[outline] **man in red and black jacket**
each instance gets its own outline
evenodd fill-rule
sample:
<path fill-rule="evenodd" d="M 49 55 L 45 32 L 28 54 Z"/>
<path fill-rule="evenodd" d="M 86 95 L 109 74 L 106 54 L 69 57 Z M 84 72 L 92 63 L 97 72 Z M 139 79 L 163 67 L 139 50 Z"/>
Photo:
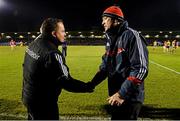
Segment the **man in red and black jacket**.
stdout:
<path fill-rule="evenodd" d="M 109 96 L 108 100 L 112 107 L 112 120 L 125 119 L 137 119 L 139 113 L 144 99 L 144 81 L 148 73 L 148 52 L 145 40 L 141 34 L 129 27 L 127 21 L 125 21 L 124 16 L 120 8 L 116 6 L 111 6 L 106 9 L 103 13 L 102 18 L 102 24 L 105 30 L 105 34 L 107 42 L 106 43 L 106 51 L 102 58 L 102 64 L 100 65 L 100 69 L 89 84 L 92 88 L 101 83 L 108 76 L 108 84 Z"/>
<path fill-rule="evenodd" d="M 93 90 L 88 88 L 87 84 L 71 77 L 69 73 L 69 69 L 65 63 L 65 59 L 61 52 L 58 49 L 58 45 L 65 41 L 65 30 L 63 22 L 61 19 L 51 18 L 47 18 L 43 23 L 41 27 L 41 35 L 38 37 L 27 47 L 24 59 L 23 68 L 23 80 L 22 99 L 24 104 L 27 108 L 28 114 L 28 120 L 59 120 L 59 111 L 57 101 L 62 89 L 66 89 L 67 91 L 76 92 L 92 92 Z"/>

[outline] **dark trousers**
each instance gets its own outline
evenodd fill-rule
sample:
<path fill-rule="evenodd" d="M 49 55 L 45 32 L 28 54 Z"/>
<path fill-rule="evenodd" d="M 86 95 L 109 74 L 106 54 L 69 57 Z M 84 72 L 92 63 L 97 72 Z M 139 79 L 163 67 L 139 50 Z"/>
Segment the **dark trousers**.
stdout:
<path fill-rule="evenodd" d="M 53 103 L 49 104 L 51 103 L 41 104 L 42 103 L 38 104 L 31 104 L 27 105 L 28 116 L 28 120 L 59 120 L 59 112 L 57 103 Z"/>
<path fill-rule="evenodd" d="M 142 103 L 138 102 L 126 102 L 124 103 L 120 106 L 111 106 L 111 110 L 110 108 L 111 114 L 111 120 L 137 120 L 139 114 L 142 106 Z"/>

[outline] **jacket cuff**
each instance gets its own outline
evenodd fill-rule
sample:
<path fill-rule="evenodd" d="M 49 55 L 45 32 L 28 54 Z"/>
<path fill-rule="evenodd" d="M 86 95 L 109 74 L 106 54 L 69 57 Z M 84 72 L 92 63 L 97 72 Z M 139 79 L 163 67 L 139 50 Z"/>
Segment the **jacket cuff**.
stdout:
<path fill-rule="evenodd" d="M 142 83 L 142 80 L 140 80 L 137 78 L 133 76 L 130 76 L 126 79 L 132 82 L 133 84 L 138 85 Z"/>

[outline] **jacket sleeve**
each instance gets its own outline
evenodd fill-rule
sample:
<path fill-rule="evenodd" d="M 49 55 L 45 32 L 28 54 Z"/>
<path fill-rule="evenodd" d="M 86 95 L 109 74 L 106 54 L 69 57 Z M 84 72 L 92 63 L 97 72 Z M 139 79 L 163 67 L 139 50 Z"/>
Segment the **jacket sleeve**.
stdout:
<path fill-rule="evenodd" d="M 102 62 L 100 66 L 99 65 L 99 70 L 95 75 L 91 81 L 90 83 L 93 84 L 91 86 L 95 87 L 96 86 L 102 82 L 102 81 L 106 79 L 107 75 L 107 71 L 106 67 L 107 69 L 106 64 L 106 55 L 105 53 L 102 57 Z"/>
<path fill-rule="evenodd" d="M 131 36 L 127 36 L 122 39 L 125 44 L 123 44 L 119 45 L 118 49 L 121 49 L 122 52 L 123 51 L 127 51 L 127 56 L 125 56 L 129 59 L 127 60 L 130 66 L 129 68 L 129 72 L 126 79 L 123 83 L 119 91 L 121 95 L 121 96 L 125 98 L 126 95 L 129 90 L 132 90 L 132 88 L 136 87 L 142 83 L 146 77 L 148 73 L 148 51 L 145 42 L 144 38 L 142 36 L 141 37 L 137 31 L 132 30 Z M 123 59 L 124 55 L 123 57 L 121 53 L 119 53 L 121 57 L 119 57 Z M 122 51 L 123 48 L 125 49 L 123 50 Z M 124 45 L 124 47 L 123 46 Z"/>
<path fill-rule="evenodd" d="M 52 62 L 54 67 L 52 67 L 56 70 L 53 70 L 57 72 L 55 72 L 55 76 L 58 78 L 56 80 L 58 85 L 66 90 L 72 92 L 92 92 L 92 90 L 88 88 L 87 84 L 86 83 L 79 80 L 77 80 L 71 77 L 69 71 L 69 70 L 62 55 L 58 53 L 52 53 L 51 56 L 51 58 L 53 62 Z"/>
<path fill-rule="evenodd" d="M 134 81 L 132 80 L 136 80 L 136 79 L 140 81 L 143 81 L 146 77 L 148 73 L 148 52 L 145 42 L 144 38 L 141 36 L 140 35 L 137 31 L 133 31 L 134 37 L 132 38 L 135 38 L 131 41 L 130 46 L 129 52 L 130 68 L 130 73 L 128 79 Z"/>

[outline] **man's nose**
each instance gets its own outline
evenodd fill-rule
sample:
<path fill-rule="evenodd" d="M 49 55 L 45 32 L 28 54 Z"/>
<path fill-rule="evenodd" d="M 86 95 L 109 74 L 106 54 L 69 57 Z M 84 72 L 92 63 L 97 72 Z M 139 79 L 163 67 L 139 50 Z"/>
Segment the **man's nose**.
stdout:
<path fill-rule="evenodd" d="M 102 21 L 102 25 L 104 25 L 104 21 Z"/>

